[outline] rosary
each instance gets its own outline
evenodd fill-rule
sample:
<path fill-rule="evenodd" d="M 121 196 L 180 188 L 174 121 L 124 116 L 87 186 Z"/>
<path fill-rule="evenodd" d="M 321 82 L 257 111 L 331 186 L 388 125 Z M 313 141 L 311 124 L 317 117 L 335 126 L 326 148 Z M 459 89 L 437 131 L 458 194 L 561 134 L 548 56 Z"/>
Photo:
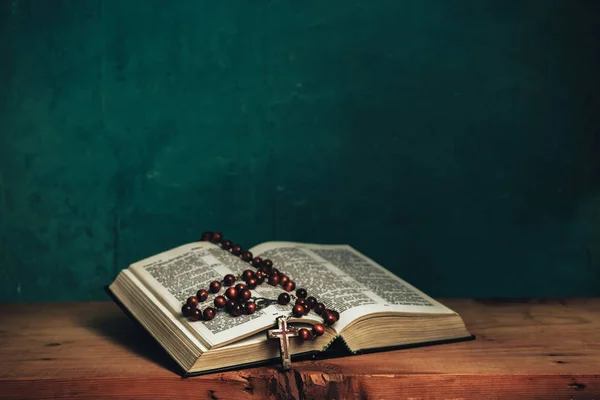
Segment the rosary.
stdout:
<path fill-rule="evenodd" d="M 284 273 L 274 268 L 272 260 L 254 257 L 250 251 L 244 251 L 241 245 L 235 244 L 230 240 L 225 240 L 220 232 L 204 232 L 200 241 L 207 241 L 215 244 L 253 266 L 258 270 L 245 269 L 240 277 L 229 274 L 225 275 L 221 281 L 216 281 L 211 282 L 208 289 L 199 289 L 195 296 L 190 296 L 182 307 L 182 315 L 192 321 L 208 321 L 214 319 L 218 311 L 225 311 L 233 317 L 238 317 L 243 314 L 249 315 L 254 313 L 257 309 L 276 303 L 283 305 L 289 304 L 292 298 L 296 299 L 291 313 L 295 318 L 300 318 L 312 311 L 321 316 L 325 324 L 332 325 L 339 319 L 339 313 L 326 307 L 313 296 L 308 296 L 306 289 L 298 288 L 295 292 L 295 296 L 288 294 L 296 289 L 295 283 Z M 304 328 L 298 329 L 287 325 L 288 316 L 277 317 L 278 329 L 270 329 L 267 334 L 268 339 L 279 339 L 283 371 L 291 368 L 291 359 L 289 351 L 289 337 L 299 337 L 302 341 L 313 340 L 325 332 L 324 324 L 314 324 L 311 330 Z M 284 290 L 277 299 L 253 298 L 250 290 L 265 282 L 273 286 L 281 286 Z M 227 287 L 223 295 L 216 296 L 213 301 L 214 307 L 209 306 L 200 311 L 199 305 L 208 299 L 209 293 L 218 294 L 223 287 Z M 240 283 L 234 285 L 238 280 L 242 280 L 246 283 Z"/>

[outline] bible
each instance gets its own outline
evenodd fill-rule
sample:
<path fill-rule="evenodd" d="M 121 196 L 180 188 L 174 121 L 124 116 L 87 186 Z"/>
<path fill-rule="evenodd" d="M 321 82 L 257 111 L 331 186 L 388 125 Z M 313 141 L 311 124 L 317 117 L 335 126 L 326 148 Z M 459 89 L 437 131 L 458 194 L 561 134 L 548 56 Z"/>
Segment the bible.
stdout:
<path fill-rule="evenodd" d="M 298 288 L 303 288 L 339 313 L 339 320 L 331 326 L 326 326 L 323 335 L 309 341 L 294 340 L 285 335 L 286 324 L 299 328 L 323 323 L 322 317 L 312 311 L 300 318 L 288 317 L 295 302 L 283 305 L 271 301 L 252 314 L 235 317 L 219 311 L 214 319 L 206 321 L 192 321 L 182 316 L 181 309 L 187 298 L 194 295 L 199 288 L 208 288 L 210 283 L 228 274 L 238 276 L 250 266 L 238 257 L 210 242 L 194 242 L 177 247 L 134 263 L 120 272 L 107 289 L 113 298 L 130 315 L 143 326 L 180 366 L 184 376 L 195 375 L 269 363 L 279 359 L 283 341 L 268 338 L 285 337 L 286 356 L 296 360 L 344 355 L 473 339 L 460 315 L 406 282 L 349 245 L 326 245 L 290 242 L 265 242 L 250 249 L 253 255 L 272 260 L 275 267 L 295 281 Z M 266 282 L 252 290 L 253 298 L 276 299 L 284 290 Z M 218 293 L 210 294 L 206 302 L 211 305 L 215 296 L 223 294 L 224 288 Z M 284 330 L 275 330 L 278 323 L 280 327 L 284 318 Z"/>

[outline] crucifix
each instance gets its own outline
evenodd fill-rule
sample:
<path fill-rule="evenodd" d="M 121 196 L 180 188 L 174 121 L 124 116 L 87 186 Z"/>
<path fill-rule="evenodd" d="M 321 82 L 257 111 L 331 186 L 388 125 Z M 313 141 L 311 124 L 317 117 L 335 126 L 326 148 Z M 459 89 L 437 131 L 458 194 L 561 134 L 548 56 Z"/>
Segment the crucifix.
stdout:
<path fill-rule="evenodd" d="M 272 329 L 268 331 L 268 339 L 280 339 L 280 350 L 282 361 L 282 370 L 289 370 L 291 367 L 291 357 L 289 351 L 289 337 L 293 337 L 298 336 L 298 328 L 288 327 L 287 322 L 287 317 L 277 317 L 278 329 Z"/>

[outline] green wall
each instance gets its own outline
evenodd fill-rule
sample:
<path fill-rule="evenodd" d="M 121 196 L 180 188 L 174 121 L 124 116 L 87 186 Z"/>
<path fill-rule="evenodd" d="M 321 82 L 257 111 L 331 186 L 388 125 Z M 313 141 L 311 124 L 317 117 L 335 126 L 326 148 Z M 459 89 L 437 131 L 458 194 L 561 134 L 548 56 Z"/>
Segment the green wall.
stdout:
<path fill-rule="evenodd" d="M 102 287 L 131 262 L 197 238 L 203 230 L 219 230 L 247 246 L 269 239 L 351 244 L 434 296 L 600 296 L 600 100 L 599 1 L 398 1 L 284 1 L 0 0 L 0 112 L 0 300 L 21 301 L 106 299 Z"/>

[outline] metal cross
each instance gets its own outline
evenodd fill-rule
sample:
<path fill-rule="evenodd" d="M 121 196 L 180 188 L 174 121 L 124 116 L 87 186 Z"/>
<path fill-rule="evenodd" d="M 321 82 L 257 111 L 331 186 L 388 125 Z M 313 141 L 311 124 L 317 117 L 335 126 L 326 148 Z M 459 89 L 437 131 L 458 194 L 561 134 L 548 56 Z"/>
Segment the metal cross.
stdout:
<path fill-rule="evenodd" d="M 298 336 L 298 332 L 297 328 L 288 327 L 287 322 L 287 317 L 277 317 L 278 329 L 272 329 L 268 331 L 268 339 L 273 339 L 278 338 L 280 341 L 280 350 L 282 361 L 282 370 L 289 370 L 291 367 L 291 357 L 289 351 L 289 337 L 293 337 Z"/>

